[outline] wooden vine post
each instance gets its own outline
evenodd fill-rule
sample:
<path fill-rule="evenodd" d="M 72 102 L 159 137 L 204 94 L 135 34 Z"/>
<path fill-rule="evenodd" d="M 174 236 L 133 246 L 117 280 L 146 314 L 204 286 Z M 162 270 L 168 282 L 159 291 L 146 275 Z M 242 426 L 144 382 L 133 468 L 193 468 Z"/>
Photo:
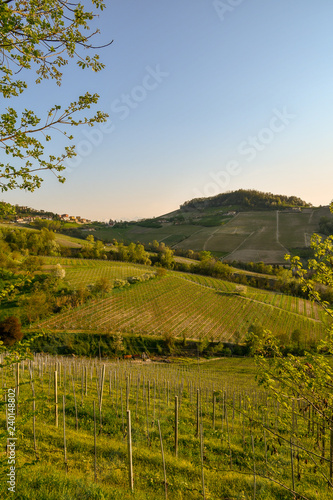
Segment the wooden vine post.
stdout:
<path fill-rule="evenodd" d="M 333 425 L 332 425 L 333 423 L 331 419 L 330 440 L 330 480 L 332 483 L 333 473 Z"/>
<path fill-rule="evenodd" d="M 178 396 L 175 396 L 175 456 L 178 457 Z"/>
<path fill-rule="evenodd" d="M 161 451 L 163 467 L 164 477 L 165 495 L 165 499 L 167 500 L 168 496 L 167 495 L 167 487 L 166 470 L 165 461 L 163 445 L 161 430 L 160 426 L 160 422 L 158 419 L 158 426 L 160 439 Z"/>
<path fill-rule="evenodd" d="M 199 402 L 200 397 L 199 388 L 197 390 L 197 403 L 196 420 L 196 436 L 198 439 L 199 435 L 199 430 L 200 412 L 200 400 Z"/>
<path fill-rule="evenodd" d="M 97 444 L 96 425 L 96 419 L 95 400 L 93 403 L 93 408 L 94 426 L 94 480 L 96 483 L 97 479 Z"/>
<path fill-rule="evenodd" d="M 55 407 L 55 426 L 58 427 L 58 386 L 57 371 L 55 371 L 54 374 L 54 389 Z"/>
<path fill-rule="evenodd" d="M 65 412 L 65 395 L 63 395 L 63 430 L 64 448 L 64 462 L 66 474 L 67 474 L 68 470 L 67 455 L 67 450 L 66 435 L 66 431 Z"/>
<path fill-rule="evenodd" d="M 200 450 L 201 466 L 201 470 L 202 490 L 202 494 L 203 500 L 206 500 L 205 491 L 204 471 L 204 451 L 203 432 L 203 427 L 201 423 L 200 428 Z"/>
<path fill-rule="evenodd" d="M 127 410 L 127 432 L 128 452 L 128 462 L 129 482 L 129 486 L 131 491 L 133 492 L 134 488 L 133 472 L 132 453 L 132 445 L 131 424 L 131 415 L 130 410 Z"/>

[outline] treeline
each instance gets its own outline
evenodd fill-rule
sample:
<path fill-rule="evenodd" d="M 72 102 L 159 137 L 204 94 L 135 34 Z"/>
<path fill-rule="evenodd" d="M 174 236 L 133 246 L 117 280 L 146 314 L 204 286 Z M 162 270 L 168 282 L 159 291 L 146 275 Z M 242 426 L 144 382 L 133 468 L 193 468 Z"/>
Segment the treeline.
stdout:
<path fill-rule="evenodd" d="M 104 358 L 106 357 L 141 356 L 143 352 L 147 357 L 161 361 L 169 361 L 165 358 L 171 356 L 202 357 L 211 358 L 209 357 L 253 356 L 256 351 L 258 343 L 264 332 L 263 326 L 258 323 L 252 323 L 242 340 L 236 333 L 235 340 L 230 342 L 214 341 L 204 338 L 200 340 L 187 339 L 186 337 L 178 338 L 165 334 L 161 337 L 155 337 L 151 335 L 134 334 L 117 332 L 108 333 L 104 332 L 57 332 L 47 333 L 33 342 L 33 351 L 38 352 L 47 352 L 54 355 L 66 355 L 89 356 Z M 305 338 L 301 330 L 295 329 L 290 334 L 279 338 L 282 352 L 285 356 L 290 353 L 294 355 L 303 356 L 305 352 L 313 352 L 318 349 L 315 341 Z"/>
<path fill-rule="evenodd" d="M 248 209 L 256 210 L 257 209 L 275 209 L 282 208 L 305 207 L 310 206 L 310 204 L 295 196 L 276 195 L 255 190 L 245 190 L 241 189 L 233 192 L 222 193 L 212 197 L 202 198 L 196 198 L 186 202 L 179 207 L 182 209 L 198 209 L 202 208 L 231 206 L 236 205 Z"/>
<path fill-rule="evenodd" d="M 244 262 L 235 260 L 231 261 L 226 260 L 225 262 L 231 266 L 237 268 L 248 271 L 263 274 L 272 275 L 276 275 L 281 271 L 281 266 L 274 264 L 272 265 L 261 262 L 256 263 L 252 262 Z"/>
<path fill-rule="evenodd" d="M 63 225 L 61 221 L 57 220 L 50 220 L 46 219 L 36 218 L 30 225 L 35 228 L 38 229 L 46 228 L 51 231 L 59 231 Z"/>
<path fill-rule="evenodd" d="M 56 242 L 54 233 L 45 228 L 39 231 L 36 231 L 7 228 L 0 228 L 0 267 L 7 267 L 11 260 L 14 261 L 18 261 L 29 255 L 40 256 L 46 255 L 55 256 L 60 255 L 60 247 Z"/>

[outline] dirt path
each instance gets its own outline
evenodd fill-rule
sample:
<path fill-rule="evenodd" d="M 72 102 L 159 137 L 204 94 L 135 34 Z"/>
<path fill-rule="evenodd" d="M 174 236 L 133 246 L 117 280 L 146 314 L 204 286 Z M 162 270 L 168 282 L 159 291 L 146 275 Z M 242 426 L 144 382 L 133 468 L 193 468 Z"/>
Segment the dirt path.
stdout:
<path fill-rule="evenodd" d="M 286 253 L 289 254 L 289 250 L 279 241 L 279 212 L 277 209 L 276 214 L 276 239 L 277 243 L 281 246 Z"/>

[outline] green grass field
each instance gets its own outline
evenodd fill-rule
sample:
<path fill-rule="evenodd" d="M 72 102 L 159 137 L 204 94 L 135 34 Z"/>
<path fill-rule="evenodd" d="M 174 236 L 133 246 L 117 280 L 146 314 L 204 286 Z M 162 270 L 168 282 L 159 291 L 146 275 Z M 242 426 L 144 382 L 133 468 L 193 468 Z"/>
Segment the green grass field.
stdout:
<path fill-rule="evenodd" d="M 32 361 L 20 362 L 20 387 L 15 425 L 16 494 L 9 493 L 5 479 L 9 469 L 8 456 L 1 454 L 0 498 L 17 498 L 29 500 L 113 500 L 122 499 L 217 500 L 287 500 L 294 498 L 330 500 L 333 496 L 326 479 L 329 474 L 329 437 L 327 432 L 317 443 L 316 420 L 312 417 L 309 433 L 308 413 L 297 415 L 297 433 L 290 433 L 290 416 L 256 384 L 254 361 L 247 359 L 226 359 L 204 362 L 166 364 L 73 358 L 38 356 Z M 16 386 L 15 370 L 1 368 L 3 395 Z M 128 409 L 131 415 L 133 494 L 130 489 L 128 455 Z M 3 443 L 6 443 L 6 412 L 3 404 L 0 416 Z M 294 446 L 294 462 L 291 469 L 290 441 Z M 55 371 L 57 371 L 57 407 L 55 399 Z M 164 452 L 165 476 L 163 469 L 161 438 Z M 176 397 L 179 416 L 175 420 Z"/>

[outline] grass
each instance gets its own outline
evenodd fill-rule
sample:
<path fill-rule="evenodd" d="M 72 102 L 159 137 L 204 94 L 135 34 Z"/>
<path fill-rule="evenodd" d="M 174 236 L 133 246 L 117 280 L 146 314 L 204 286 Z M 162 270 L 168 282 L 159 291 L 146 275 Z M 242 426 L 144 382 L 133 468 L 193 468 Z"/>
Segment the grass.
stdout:
<path fill-rule="evenodd" d="M 79 358 L 75 359 L 37 356 L 32 363 L 36 408 L 36 451 L 34 450 L 32 400 L 29 370 L 29 361 L 21 362 L 20 379 L 19 411 L 16 423 L 17 449 L 17 489 L 15 498 L 52 500 L 57 499 L 122 499 L 133 498 L 128 486 L 126 407 L 131 411 L 132 423 L 134 486 L 134 499 L 165 499 L 162 461 L 157 420 L 160 422 L 165 455 L 168 496 L 169 500 L 202 499 L 202 470 L 204 475 L 205 496 L 206 500 L 248 500 L 254 498 L 254 487 L 257 500 L 286 500 L 293 497 L 280 483 L 291 489 L 289 436 L 284 429 L 283 421 L 288 417 L 255 383 L 256 369 L 252 359 L 226 359 L 207 362 L 164 364 L 128 362 Z M 307 449 L 321 453 L 319 444 L 314 444 L 316 436 L 306 435 L 307 423 L 300 415 L 298 419 L 298 436 L 305 450 L 298 451 L 298 462 L 295 457 L 295 490 L 310 500 L 331 498 L 331 492 L 321 473 L 328 474 L 329 463 L 315 464 L 309 458 Z M 178 458 L 174 454 L 174 404 L 176 395 L 179 402 L 178 433 Z M 55 426 L 54 399 L 54 369 L 58 372 L 59 425 Z M 196 435 L 197 395 L 198 389 L 200 421 L 203 427 L 203 463 L 201 459 L 200 438 Z M 94 480 L 94 436 L 93 401 L 97 410 L 96 480 Z M 2 372 L 3 388 L 15 386 L 15 378 L 11 369 Z M 67 468 L 64 461 L 63 416 L 63 398 L 65 394 L 65 413 L 67 456 Z M 3 480 L 0 485 L 1 498 L 9 497 Z M 273 431 L 265 434 L 258 417 Z M 76 428 L 73 382 L 75 390 L 78 424 Z M 103 385 L 101 421 L 98 403 Z M 0 414 L 1 426 L 5 428 L 5 411 Z M 8 465 L 4 459 L 2 473 L 6 474 Z M 254 481 L 252 460 L 255 460 L 256 476 Z M 215 414 L 213 410 L 213 394 L 215 398 Z M 255 454 L 253 458 L 252 435 Z M 105 376 L 102 384 L 103 365 Z"/>

